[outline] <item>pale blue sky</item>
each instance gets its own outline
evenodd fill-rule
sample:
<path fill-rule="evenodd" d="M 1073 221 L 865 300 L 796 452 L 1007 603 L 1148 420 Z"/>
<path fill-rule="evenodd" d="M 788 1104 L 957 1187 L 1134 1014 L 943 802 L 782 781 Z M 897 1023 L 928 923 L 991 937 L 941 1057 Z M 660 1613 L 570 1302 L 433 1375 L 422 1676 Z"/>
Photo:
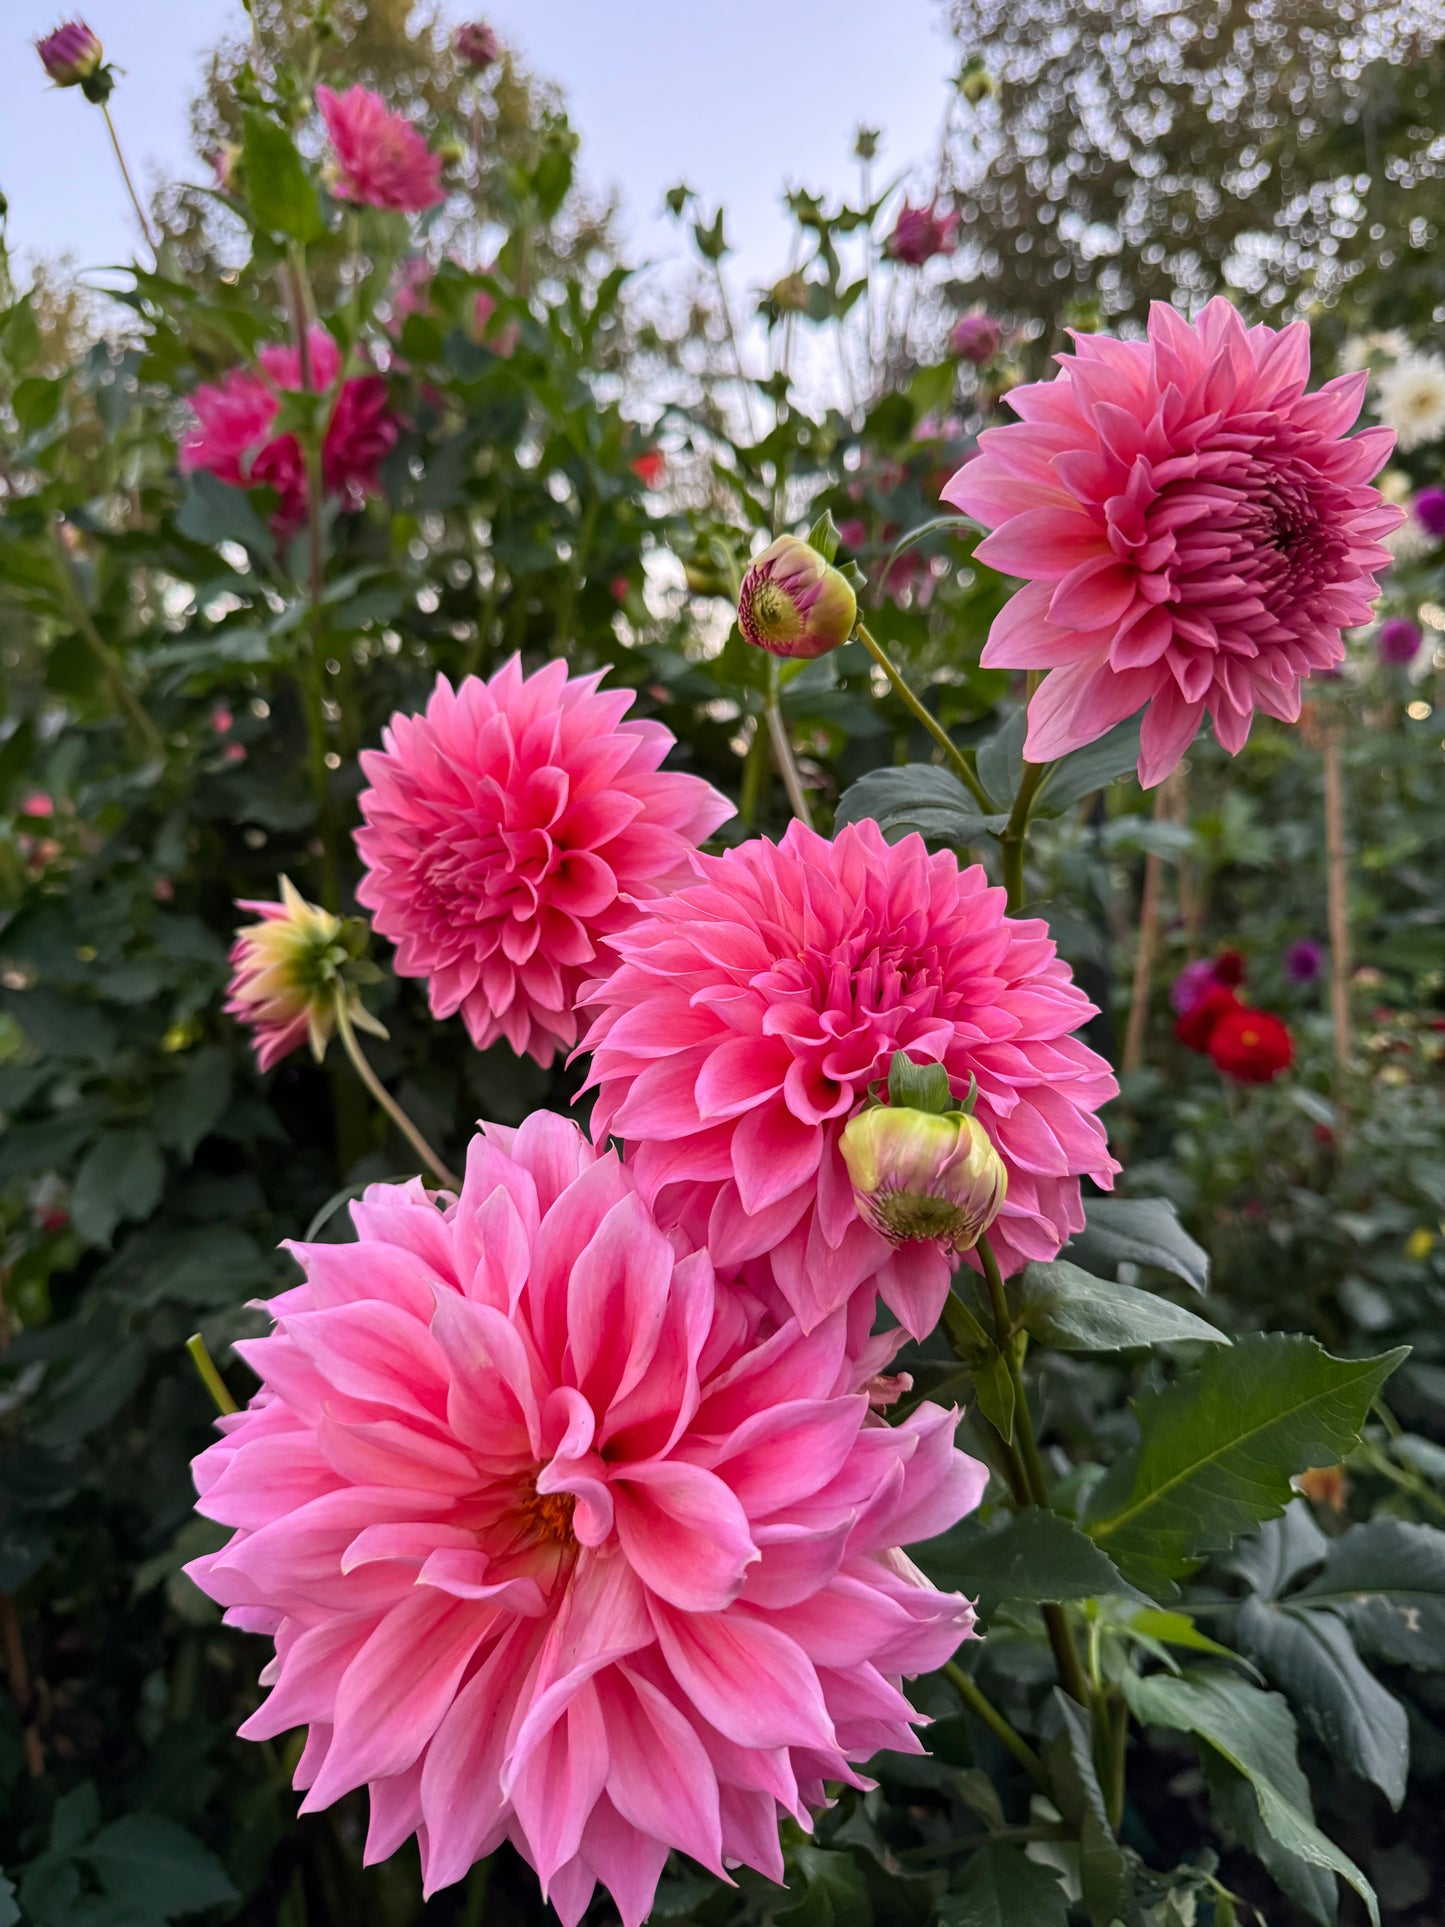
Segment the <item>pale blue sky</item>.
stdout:
<path fill-rule="evenodd" d="M 635 255 L 661 260 L 681 252 L 677 231 L 658 216 L 663 192 L 684 178 L 709 202 L 726 201 L 740 280 L 761 283 L 782 271 L 786 236 L 776 199 L 786 182 L 836 189 L 856 179 L 850 154 L 852 130 L 861 119 L 886 130 L 878 168 L 893 171 L 933 156 L 952 58 L 936 0 L 663 0 L 494 0 L 481 10 L 538 73 L 560 82 L 581 137 L 584 175 L 596 188 L 621 190 L 624 233 Z M 9 198 L 12 249 L 72 254 L 82 268 L 115 261 L 128 214 L 98 112 L 76 93 L 51 90 L 27 42 L 57 20 L 56 0 L 0 0 L 0 187 Z M 186 113 L 206 48 L 244 22 L 239 0 L 83 0 L 85 15 L 123 72 L 112 103 L 117 125 L 144 190 L 165 175 L 191 170 Z M 476 16 L 461 4 L 448 9 L 458 19 Z"/>

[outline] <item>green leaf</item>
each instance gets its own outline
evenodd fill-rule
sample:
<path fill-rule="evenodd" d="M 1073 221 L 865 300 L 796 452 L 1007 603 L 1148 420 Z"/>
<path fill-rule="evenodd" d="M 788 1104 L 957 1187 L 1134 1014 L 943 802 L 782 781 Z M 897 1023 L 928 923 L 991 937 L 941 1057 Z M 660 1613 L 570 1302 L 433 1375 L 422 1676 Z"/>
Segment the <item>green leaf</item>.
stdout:
<path fill-rule="evenodd" d="M 945 1927 L 1023 1927 L 1067 1927 L 1067 1900 L 1055 1874 L 1009 1846 L 995 1843 L 976 1852 L 965 1864 L 955 1890 L 938 1903 L 937 1919 Z"/>
<path fill-rule="evenodd" d="M 175 1084 L 169 1089 L 156 1115 L 161 1142 L 177 1151 L 189 1163 L 202 1139 L 212 1130 L 226 1109 L 231 1093 L 231 1073 L 228 1054 L 217 1046 L 195 1051 L 185 1063 Z"/>
<path fill-rule="evenodd" d="M 231 540 L 267 558 L 275 553 L 275 545 L 270 532 L 245 490 L 227 485 L 208 473 L 199 470 L 189 477 L 186 493 L 175 515 L 175 525 L 182 535 L 211 548 Z M 197 645 L 193 643 L 182 646 L 194 649 Z"/>
<path fill-rule="evenodd" d="M 1000 1352 L 995 1348 L 971 1367 L 977 1405 L 1007 1444 L 1012 1442 L 1015 1405 L 1014 1381 Z"/>
<path fill-rule="evenodd" d="M 71 1204 L 71 1219 L 79 1235 L 94 1244 L 108 1244 L 117 1225 L 124 1220 L 146 1218 L 158 1204 L 164 1184 L 165 1166 L 154 1133 L 143 1127 L 104 1131 L 78 1167 Z"/>
<path fill-rule="evenodd" d="M 1071 1262 L 1060 1260 L 1048 1263 L 1032 1262 L 1009 1292 L 1019 1322 L 1040 1344 L 1064 1351 L 1089 1352 L 1112 1351 L 1190 1340 L 1227 1346 L 1228 1336 L 1201 1318 L 1143 1290 L 1095 1277 Z"/>
<path fill-rule="evenodd" d="M 1185 1231 L 1171 1202 L 1161 1199 L 1121 1199 L 1102 1197 L 1087 1200 L 1085 1231 L 1076 1235 L 1064 1249 L 1068 1258 L 1094 1273 L 1113 1276 L 1122 1262 L 1151 1266 L 1172 1274 L 1202 1293 L 1208 1287 L 1209 1263 L 1207 1254 Z"/>
<path fill-rule="evenodd" d="M 920 1549 L 920 1557 L 931 1578 L 941 1585 L 976 1598 L 980 1618 L 986 1621 L 1005 1603 L 1037 1605 L 1133 1592 L 1109 1558 L 1080 1529 L 1059 1513 L 1030 1507 L 1012 1516 L 998 1530 L 960 1528 Z"/>
<path fill-rule="evenodd" d="M 912 1108 L 935 1115 L 944 1115 L 957 1109 L 946 1069 L 939 1063 L 916 1064 L 902 1051 L 896 1051 L 891 1059 L 888 1083 L 889 1103 L 896 1108 Z"/>
<path fill-rule="evenodd" d="M 1362 1898 L 1374 1927 L 1380 1927 L 1375 1891 L 1354 1863 L 1315 1827 L 1308 1804 L 1308 1790 L 1298 1769 L 1294 1723 L 1285 1700 L 1227 1674 L 1199 1671 L 1177 1679 L 1165 1674 L 1125 1677 L 1123 1687 L 1132 1712 L 1141 1723 L 1191 1732 L 1247 1778 L 1257 1803 L 1260 1820 L 1273 1839 L 1299 1860 L 1341 1874 Z"/>
<path fill-rule="evenodd" d="M 1311 1724 L 1332 1759 L 1377 1785 L 1397 1811 L 1404 1796 L 1410 1757 L 1408 1722 L 1404 1707 L 1374 1677 L 1360 1659 L 1343 1623 L 1328 1610 L 1298 1611 L 1252 1598 L 1244 1601 L 1234 1621 L 1235 1637 Z"/>
<path fill-rule="evenodd" d="M 1020 706 L 998 730 L 982 744 L 977 752 L 976 773 L 988 797 L 1003 811 L 1008 811 L 1019 788 L 1023 772 L 1023 747 L 1027 726 L 1027 711 Z"/>
<path fill-rule="evenodd" d="M 21 1921 L 21 1914 L 15 1899 L 15 1888 L 12 1882 L 0 1871 L 0 1927 L 14 1927 Z"/>
<path fill-rule="evenodd" d="M 230 1902 L 238 1896 L 218 1859 L 191 1834 L 168 1818 L 153 1814 L 129 1814 L 103 1829 L 85 1850 L 84 1856 L 96 1871 L 108 1897 L 152 1910 L 166 1919 Z"/>
<path fill-rule="evenodd" d="M 1291 1596 L 1291 1604 L 1331 1607 L 1345 1617 L 1360 1647 L 1383 1660 L 1425 1670 L 1445 1670 L 1445 1530 L 1382 1516 L 1355 1527 L 1332 1543 L 1323 1570 L 1305 1588 Z"/>
<path fill-rule="evenodd" d="M 1136 716 L 1118 724 L 1097 741 L 1067 755 L 1054 764 L 1037 792 L 1032 814 L 1047 816 L 1058 815 L 1136 766 L 1139 754 L 1141 718 Z"/>
<path fill-rule="evenodd" d="M 269 232 L 306 244 L 320 239 L 326 231 L 318 194 L 291 136 L 274 118 L 256 108 L 245 110 L 242 167 L 250 209 L 258 225 Z"/>
<path fill-rule="evenodd" d="M 1124 1909 L 1129 1882 L 1129 1861 L 1108 1822 L 1106 1806 L 1094 1763 L 1092 1723 L 1088 1714 L 1057 1686 L 1052 1691 L 1052 1707 L 1060 1726 L 1046 1749 L 1046 1758 L 1056 1802 L 1065 1820 L 1076 1829 L 1079 1837 L 1080 1878 L 1084 1904 L 1094 1927 L 1110 1927 Z"/>
<path fill-rule="evenodd" d="M 775 1917 L 782 1927 L 872 1927 L 873 1909 L 864 1875 L 850 1854 L 827 1850 L 805 1843 L 789 1855 L 789 1892 L 796 1891 L 792 1874 L 802 1875 L 803 1890 L 796 1899 Z"/>
<path fill-rule="evenodd" d="M 1371 1402 L 1406 1350 L 1364 1360 L 1340 1360 L 1301 1335 L 1251 1334 L 1230 1348 L 1207 1355 L 1196 1370 L 1135 1400 L 1141 1443 L 1118 1462 L 1093 1493 L 1087 1529 L 1131 1581 L 1159 1597 L 1211 1552 L 1224 1550 L 1246 1529 L 1283 1512 L 1292 1497 L 1291 1477 L 1313 1465 L 1337 1463 L 1355 1444 Z"/>
<path fill-rule="evenodd" d="M 845 790 L 835 813 L 835 828 L 867 819 L 875 820 L 890 843 L 916 831 L 929 840 L 967 848 L 982 843 L 990 831 L 1004 827 L 1005 815 L 982 815 L 974 799 L 950 770 L 927 764 L 910 764 L 871 771 Z"/>
<path fill-rule="evenodd" d="M 1265 1827 L 1251 1782 L 1215 1750 L 1205 1746 L 1200 1757 L 1216 1823 L 1226 1839 L 1254 1856 L 1281 1890 L 1322 1927 L 1333 1927 L 1338 1917 L 1338 1890 L 1333 1872 L 1296 1855 L 1277 1842 Z M 1307 1780 L 1296 1764 L 1293 1776 L 1298 1788 L 1293 1803 L 1309 1812 L 1311 1804 Z"/>
<path fill-rule="evenodd" d="M 1248 1663 L 1228 1648 L 1199 1631 L 1193 1620 L 1185 1613 L 1145 1607 L 1128 1615 L 1125 1624 L 1127 1630 L 1141 1641 L 1164 1647 L 1176 1647 L 1233 1661 L 1249 1670 Z"/>
<path fill-rule="evenodd" d="M 1331 1543 L 1320 1530 L 1306 1501 L 1302 1498 L 1293 1500 L 1282 1517 L 1265 1523 L 1257 1534 L 1238 1543 L 1230 1559 L 1230 1568 L 1246 1579 L 1253 1591 L 1270 1600 L 1277 1598 L 1302 1572 L 1323 1562 Z"/>

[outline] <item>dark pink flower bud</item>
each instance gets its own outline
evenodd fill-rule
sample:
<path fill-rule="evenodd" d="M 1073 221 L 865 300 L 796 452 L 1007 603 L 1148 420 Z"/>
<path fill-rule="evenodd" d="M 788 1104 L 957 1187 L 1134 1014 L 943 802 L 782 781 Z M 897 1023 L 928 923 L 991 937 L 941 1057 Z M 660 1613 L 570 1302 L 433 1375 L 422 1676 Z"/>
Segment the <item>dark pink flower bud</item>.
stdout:
<path fill-rule="evenodd" d="M 917 207 L 905 202 L 900 210 L 892 233 L 885 243 L 885 252 L 890 259 L 906 265 L 921 267 L 933 258 L 952 254 L 956 250 L 959 215 L 954 212 L 940 215 L 934 206 Z"/>
<path fill-rule="evenodd" d="M 738 604 L 738 623 L 745 640 L 775 655 L 788 658 L 810 659 L 823 655 L 848 639 L 857 620 L 856 595 L 850 582 L 802 538 L 786 535 L 779 537 L 755 559 L 743 579 Z"/>
<path fill-rule="evenodd" d="M 61 87 L 80 86 L 93 101 L 103 101 L 111 91 L 112 81 L 105 65 L 103 44 L 89 26 L 78 20 L 61 24 L 35 44 L 46 72 L 54 84 Z"/>
<path fill-rule="evenodd" d="M 1001 338 L 1001 325 L 991 316 L 980 311 L 962 315 L 950 331 L 948 342 L 950 352 L 956 358 L 980 367 L 991 360 L 998 351 Z"/>
<path fill-rule="evenodd" d="M 462 25 L 456 35 L 454 45 L 459 58 L 479 72 L 484 71 L 496 62 L 500 55 L 500 44 L 493 27 L 481 21 Z"/>

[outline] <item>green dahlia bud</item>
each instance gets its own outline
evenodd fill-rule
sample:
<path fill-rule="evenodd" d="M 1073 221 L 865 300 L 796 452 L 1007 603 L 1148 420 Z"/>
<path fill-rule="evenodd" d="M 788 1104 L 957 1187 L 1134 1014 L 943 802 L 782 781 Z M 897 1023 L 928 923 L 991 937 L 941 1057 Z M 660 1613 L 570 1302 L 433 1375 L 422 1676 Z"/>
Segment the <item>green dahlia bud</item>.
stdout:
<path fill-rule="evenodd" d="M 778 538 L 755 559 L 743 579 L 738 604 L 738 623 L 745 640 L 777 656 L 798 659 L 816 658 L 840 645 L 850 637 L 857 618 L 856 595 L 848 580 L 805 540 L 785 534 Z"/>
<path fill-rule="evenodd" d="M 940 1115 L 904 1108 L 877 1106 L 854 1117 L 845 1128 L 840 1142 L 861 1216 L 894 1244 L 933 1239 L 960 1253 L 972 1248 L 993 1222 L 1005 1200 L 1008 1173 L 980 1122 L 958 1111 Z"/>

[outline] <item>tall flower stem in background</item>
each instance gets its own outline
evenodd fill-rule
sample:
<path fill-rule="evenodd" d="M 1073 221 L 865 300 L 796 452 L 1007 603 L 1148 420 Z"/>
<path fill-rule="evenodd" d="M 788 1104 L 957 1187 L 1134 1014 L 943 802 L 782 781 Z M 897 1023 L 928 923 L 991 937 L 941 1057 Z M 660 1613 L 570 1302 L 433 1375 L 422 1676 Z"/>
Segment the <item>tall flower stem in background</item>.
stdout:
<path fill-rule="evenodd" d="M 462 1189 L 461 1179 L 448 1168 L 421 1132 L 381 1082 L 362 1050 L 343 996 L 337 998 L 336 1005 L 336 1022 L 338 1035 L 354 1068 L 369 1093 L 406 1138 L 424 1164 L 445 1188 L 458 1192 Z"/>
<path fill-rule="evenodd" d="M 980 1238 L 977 1247 L 982 1264 L 994 1321 L 996 1341 L 1014 1391 L 1014 1418 L 1028 1501 L 1043 1510 L 1050 1509 L 1047 1475 L 1038 1445 L 1020 1365 L 1019 1344 L 1012 1327 L 1003 1277 L 987 1235 Z M 1089 1687 L 1066 1613 L 1060 1605 L 1045 1605 L 1040 1609 L 1063 1686 L 1073 1699 L 1086 1707 L 1091 1704 Z"/>
<path fill-rule="evenodd" d="M 136 214 L 143 237 L 155 260 L 159 262 L 159 246 L 130 174 L 108 104 L 102 100 L 101 108 L 124 183 Z"/>
<path fill-rule="evenodd" d="M 1048 1776 L 1040 1758 L 1005 1717 L 992 1704 L 970 1676 L 952 1660 L 942 1669 L 967 1709 L 977 1717 L 1023 1768 L 1038 1789 L 1046 1794 L 1051 1790 Z"/>
<path fill-rule="evenodd" d="M 794 815 L 808 827 L 812 828 L 812 816 L 789 734 L 779 706 L 779 667 L 777 661 L 770 658 L 768 664 L 768 693 L 765 701 L 764 715 L 777 766 Z"/>
<path fill-rule="evenodd" d="M 1337 1105 L 1342 1102 L 1350 1055 L 1351 1037 L 1349 998 L 1350 940 L 1348 905 L 1349 854 L 1345 824 L 1345 810 L 1339 718 L 1331 716 L 1325 722 L 1322 745 L 1328 928 L 1331 954 L 1330 995 Z"/>
<path fill-rule="evenodd" d="M 1163 873 L 1163 860 L 1157 851 L 1149 851 L 1145 860 L 1139 918 L 1139 929 L 1128 1019 L 1121 1061 L 1121 1071 L 1126 1078 L 1142 1067 L 1149 1012 L 1149 996 L 1160 933 Z M 1158 823 L 1172 813 L 1174 777 L 1170 776 L 1155 792 L 1153 818 Z"/>
<path fill-rule="evenodd" d="M 966 758 L 953 742 L 944 728 L 930 713 L 911 689 L 894 663 L 861 620 L 853 633 L 881 668 L 898 697 L 944 752 L 950 767 L 984 810 L 991 812 L 993 805 Z"/>

